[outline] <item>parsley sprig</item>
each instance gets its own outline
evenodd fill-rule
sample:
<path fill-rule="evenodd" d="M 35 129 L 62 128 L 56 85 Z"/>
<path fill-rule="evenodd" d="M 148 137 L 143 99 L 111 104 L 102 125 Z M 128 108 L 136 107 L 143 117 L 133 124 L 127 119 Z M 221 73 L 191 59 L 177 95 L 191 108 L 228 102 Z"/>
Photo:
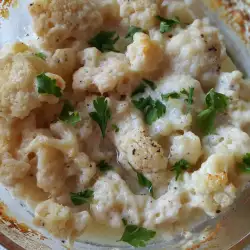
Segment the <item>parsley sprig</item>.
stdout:
<path fill-rule="evenodd" d="M 182 172 L 186 170 L 190 167 L 190 164 L 185 159 L 181 159 L 181 160 L 175 163 L 171 170 L 171 171 L 175 171 L 176 175 L 176 181 L 177 181 Z"/>
<path fill-rule="evenodd" d="M 143 174 L 136 171 L 137 175 L 138 183 L 141 185 L 139 186 L 146 187 L 153 198 L 154 195 L 153 190 L 153 186 L 151 181 L 146 178 Z"/>
<path fill-rule="evenodd" d="M 118 133 L 120 129 L 119 128 L 116 124 L 112 124 L 112 128 L 116 134 L 117 133 Z"/>
<path fill-rule="evenodd" d="M 35 52 L 35 56 L 36 56 L 44 60 L 46 60 L 46 55 L 44 53 L 40 52 L 36 53 Z"/>
<path fill-rule="evenodd" d="M 92 119 L 99 125 L 103 138 L 105 137 L 108 120 L 112 119 L 111 118 L 111 111 L 108 105 L 108 103 L 105 97 L 97 97 L 97 99 L 93 101 L 93 104 L 96 111 L 89 114 Z"/>
<path fill-rule="evenodd" d="M 166 107 L 163 103 L 158 100 L 154 100 L 149 96 L 146 98 L 141 98 L 138 100 L 132 100 L 133 103 L 136 108 L 143 112 L 145 121 L 148 125 L 152 125 L 153 121 L 154 122 L 161 117 L 166 113 Z"/>
<path fill-rule="evenodd" d="M 56 85 L 56 80 L 49 77 L 44 73 L 42 73 L 36 77 L 37 83 L 36 85 L 38 93 L 41 94 L 51 94 L 57 97 L 61 97 L 62 95 L 61 88 Z"/>
<path fill-rule="evenodd" d="M 142 28 L 134 26 L 130 26 L 128 32 L 125 37 L 127 39 L 131 42 L 133 41 L 133 37 L 135 33 L 140 32 L 146 33 L 145 32 Z"/>
<path fill-rule="evenodd" d="M 118 52 L 115 48 L 114 46 L 119 39 L 119 35 L 114 31 L 100 31 L 99 33 L 90 40 L 88 42 L 91 46 L 95 47 L 102 52 L 106 52 L 111 51 Z"/>
<path fill-rule="evenodd" d="M 144 175 L 136 170 L 132 165 L 132 164 L 129 163 L 130 166 L 137 175 L 138 182 L 140 186 L 145 187 L 146 187 L 153 198 L 154 195 L 153 190 L 153 186 L 151 181 L 147 179 Z"/>
<path fill-rule="evenodd" d="M 81 121 L 81 116 L 80 118 L 79 112 L 75 111 L 74 108 L 71 103 L 67 100 L 64 103 L 64 104 L 63 108 L 59 117 L 59 119 L 65 122 L 66 123 L 70 124 L 74 126 L 79 122 Z"/>
<path fill-rule="evenodd" d="M 238 166 L 242 172 L 249 173 L 250 173 L 250 153 L 247 153 L 243 156 L 242 163 L 241 162 Z"/>
<path fill-rule="evenodd" d="M 97 166 L 101 172 L 106 172 L 113 169 L 113 167 L 104 160 L 101 160 L 97 165 Z"/>
<path fill-rule="evenodd" d="M 125 226 L 125 230 L 120 240 L 121 241 L 125 242 L 135 247 L 145 247 L 147 242 L 151 240 L 151 239 L 155 237 L 156 233 L 155 231 L 149 230 L 145 228 L 134 225 L 128 225 L 126 220 L 124 219 L 123 218 L 123 222 Z"/>
<path fill-rule="evenodd" d="M 132 97 L 140 93 L 144 93 L 146 88 L 147 88 L 148 85 L 152 90 L 155 90 L 156 89 L 156 85 L 153 81 L 143 78 L 140 84 L 140 86 L 139 84 L 132 93 L 131 97 L 132 95 Z"/>
<path fill-rule="evenodd" d="M 83 191 L 78 193 L 70 193 L 71 200 L 73 204 L 77 206 L 80 205 L 88 203 L 91 203 L 91 201 L 93 197 L 94 191 L 89 189 L 87 189 Z"/>
<path fill-rule="evenodd" d="M 223 94 L 214 91 L 214 89 L 211 89 L 207 94 L 205 98 L 205 103 L 207 107 L 207 108 L 199 113 L 197 117 L 197 122 L 199 126 L 203 133 L 208 134 L 213 132 L 214 128 L 214 124 L 216 116 L 217 113 L 224 112 L 228 106 L 228 102 L 229 98 Z"/>
<path fill-rule="evenodd" d="M 162 17 L 158 15 L 158 16 L 155 17 L 160 21 L 160 31 L 161 33 L 170 32 L 173 28 L 175 25 L 180 24 L 180 19 L 177 17 L 171 19 L 167 19 Z"/>
<path fill-rule="evenodd" d="M 179 93 L 175 91 L 165 94 L 162 94 L 161 96 L 163 100 L 167 101 L 171 98 L 173 99 L 177 99 L 181 98 L 182 95 L 185 95 L 186 97 L 185 101 L 188 105 L 192 105 L 193 103 L 194 88 L 192 87 L 190 87 L 188 91 L 186 89 L 182 89 Z"/>
<path fill-rule="evenodd" d="M 178 99 L 182 96 L 177 92 L 169 92 L 171 93 L 163 94 L 161 96 L 163 100 L 167 101 L 171 98 L 174 99 Z"/>
<path fill-rule="evenodd" d="M 193 103 L 194 87 L 189 87 L 189 91 L 185 90 L 187 89 L 182 89 L 181 92 L 181 94 L 186 95 L 186 99 L 185 100 L 188 105 L 192 105 Z"/>

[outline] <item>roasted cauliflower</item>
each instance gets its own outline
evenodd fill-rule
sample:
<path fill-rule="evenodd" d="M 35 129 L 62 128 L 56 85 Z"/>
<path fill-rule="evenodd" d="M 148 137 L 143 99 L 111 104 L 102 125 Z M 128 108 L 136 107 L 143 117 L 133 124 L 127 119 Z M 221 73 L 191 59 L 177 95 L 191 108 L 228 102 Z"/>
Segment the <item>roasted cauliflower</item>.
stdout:
<path fill-rule="evenodd" d="M 33 19 L 33 26 L 34 30 L 41 39 L 41 45 L 46 49 L 50 50 L 54 50 L 60 48 L 65 48 L 72 44 L 74 41 L 87 42 L 91 35 L 98 31 L 101 26 L 103 21 L 101 15 L 96 6 L 92 1 L 88 0 L 74 0 L 70 1 L 64 0 L 50 0 L 46 1 L 40 0 L 36 0 L 29 5 L 29 10 L 31 15 Z"/>

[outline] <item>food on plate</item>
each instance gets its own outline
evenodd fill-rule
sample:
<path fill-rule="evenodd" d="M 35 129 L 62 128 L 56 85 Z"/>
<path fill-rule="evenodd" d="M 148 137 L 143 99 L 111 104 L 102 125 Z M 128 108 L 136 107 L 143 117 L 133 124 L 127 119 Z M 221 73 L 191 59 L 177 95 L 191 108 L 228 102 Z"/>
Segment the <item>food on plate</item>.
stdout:
<path fill-rule="evenodd" d="M 105 225 L 107 232 L 113 228 L 123 231 L 119 238 L 113 239 L 137 247 L 143 247 L 156 239 L 164 239 L 164 235 L 176 224 L 180 230 L 186 230 L 188 224 L 194 220 L 193 212 L 213 217 L 230 206 L 244 187 L 250 171 L 250 107 L 249 82 L 239 71 L 227 72 L 223 66 L 227 57 L 222 35 L 207 19 L 195 20 L 184 1 L 132 0 L 71 0 L 35 0 L 28 6 L 33 22 L 33 29 L 38 37 L 38 42 L 19 42 L 1 49 L 0 66 L 0 182 L 16 195 L 34 206 L 34 225 L 45 229 L 54 236 L 72 241 L 85 234 L 90 225 L 96 227 L 101 224 Z"/>

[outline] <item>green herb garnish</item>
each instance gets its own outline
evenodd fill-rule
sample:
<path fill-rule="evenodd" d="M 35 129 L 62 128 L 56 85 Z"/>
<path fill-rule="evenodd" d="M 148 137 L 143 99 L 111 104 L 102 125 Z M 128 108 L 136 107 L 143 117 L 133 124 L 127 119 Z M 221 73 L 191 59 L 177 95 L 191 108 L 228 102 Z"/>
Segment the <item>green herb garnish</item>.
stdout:
<path fill-rule="evenodd" d="M 197 122 L 199 126 L 203 133 L 208 134 L 213 132 L 214 128 L 214 124 L 216 116 L 217 113 L 225 111 L 228 105 L 228 100 L 230 99 L 226 96 L 220 93 L 215 92 L 212 88 L 207 94 L 205 100 L 205 101 L 207 108 L 199 113 L 197 117 Z"/>
<path fill-rule="evenodd" d="M 125 230 L 120 240 L 121 241 L 125 242 L 135 247 L 145 247 L 147 242 L 153 238 L 155 237 L 156 233 L 155 231 L 149 230 L 145 228 L 134 225 L 126 225 Z"/>
<path fill-rule="evenodd" d="M 243 157 L 242 164 L 241 162 L 238 166 L 242 172 L 244 172 L 249 173 L 250 171 L 250 153 L 246 153 Z"/>
<path fill-rule="evenodd" d="M 106 160 L 101 160 L 97 165 L 97 166 L 101 172 L 105 172 L 113 169 L 114 168 L 105 161 Z"/>
<path fill-rule="evenodd" d="M 177 181 L 181 173 L 186 170 L 190 167 L 190 164 L 185 160 L 183 159 L 175 163 L 171 170 L 171 171 L 175 171 L 176 173 L 176 181 Z"/>
<path fill-rule="evenodd" d="M 122 221 L 124 226 L 128 226 L 126 225 L 128 224 L 126 219 L 123 218 Z"/>
<path fill-rule="evenodd" d="M 74 205 L 80 205 L 88 203 L 91 203 L 91 201 L 93 197 L 94 191 L 89 189 L 87 189 L 83 191 L 78 193 L 70 193 L 71 200 Z"/>
<path fill-rule="evenodd" d="M 37 90 L 39 94 L 51 94 L 57 97 L 62 97 L 61 88 L 56 85 L 56 80 L 49 77 L 44 73 L 42 73 L 36 77 L 37 81 Z"/>
<path fill-rule="evenodd" d="M 147 84 L 152 90 L 155 90 L 156 88 L 156 84 L 152 81 L 144 78 L 142 79 L 143 83 Z"/>
<path fill-rule="evenodd" d="M 74 126 L 75 125 L 79 122 L 81 121 L 81 116 L 80 118 L 79 112 L 75 111 L 73 106 L 72 105 L 69 101 L 65 101 L 64 104 L 63 108 L 59 117 L 59 119 L 65 122 L 66 123 L 70 124 Z"/>
<path fill-rule="evenodd" d="M 119 132 L 119 128 L 116 124 L 112 124 L 112 128 L 115 132 L 115 133 Z"/>
<path fill-rule="evenodd" d="M 147 188 L 152 197 L 153 197 L 153 186 L 151 181 L 147 179 L 144 175 L 136 171 L 138 180 L 138 184 L 139 182 L 140 186 L 145 187 Z"/>
<path fill-rule="evenodd" d="M 163 94 L 161 95 L 162 99 L 166 101 L 170 100 L 168 99 L 170 98 L 175 99 L 179 99 L 180 98 L 180 94 L 177 92 L 169 92 L 171 93 Z"/>
<path fill-rule="evenodd" d="M 143 83 L 139 84 L 141 85 L 138 85 L 132 93 L 131 95 L 132 97 L 140 93 L 144 93 L 147 86 Z"/>
<path fill-rule="evenodd" d="M 147 79 L 142 79 L 142 81 L 139 86 L 136 87 L 134 91 L 133 91 L 131 96 L 133 97 L 134 96 L 140 93 L 144 93 L 146 88 L 147 88 L 148 85 L 152 90 L 155 90 L 156 88 L 156 86 L 154 82 Z"/>
<path fill-rule="evenodd" d="M 148 125 L 152 125 L 153 121 L 154 122 L 161 117 L 166 113 L 166 106 L 158 100 L 153 100 L 150 96 L 146 98 L 141 98 L 138 100 L 132 100 L 133 103 L 136 108 L 142 111 L 144 115 L 145 121 Z"/>
<path fill-rule="evenodd" d="M 166 19 L 160 16 L 156 16 L 156 17 L 160 22 L 160 31 L 161 33 L 170 32 L 173 28 L 175 25 L 180 24 L 180 19 L 177 17 L 170 19 Z"/>
<path fill-rule="evenodd" d="M 36 53 L 35 52 L 35 56 L 36 56 L 44 60 L 46 60 L 46 55 L 44 53 L 40 52 Z"/>
<path fill-rule="evenodd" d="M 103 138 L 105 137 L 108 120 L 112 119 L 111 118 L 111 111 L 109 107 L 108 108 L 108 103 L 105 97 L 97 97 L 97 99 L 93 101 L 93 104 L 96 111 L 89 114 L 92 119 L 97 122 L 100 128 Z"/>
<path fill-rule="evenodd" d="M 153 198 L 153 187 L 152 182 L 145 177 L 142 173 L 140 173 L 135 169 L 134 168 L 132 165 L 132 164 L 129 163 L 129 164 L 134 171 L 136 172 L 139 185 L 143 187 L 146 187 Z"/>
<path fill-rule="evenodd" d="M 128 32 L 125 37 L 127 39 L 131 42 L 133 41 L 133 37 L 135 33 L 140 32 L 144 32 L 143 29 L 142 29 L 139 27 L 134 26 L 130 26 Z"/>
<path fill-rule="evenodd" d="M 192 87 L 190 87 L 188 92 L 186 89 L 182 89 L 181 92 L 181 94 L 183 94 L 187 96 L 187 98 L 185 100 L 188 105 L 192 105 L 193 103 L 194 88 Z"/>
<path fill-rule="evenodd" d="M 114 46 L 115 44 L 119 39 L 119 35 L 114 31 L 100 31 L 97 35 L 87 42 L 92 46 L 95 47 L 102 52 L 106 52 L 111 51 L 118 52 L 115 48 Z"/>

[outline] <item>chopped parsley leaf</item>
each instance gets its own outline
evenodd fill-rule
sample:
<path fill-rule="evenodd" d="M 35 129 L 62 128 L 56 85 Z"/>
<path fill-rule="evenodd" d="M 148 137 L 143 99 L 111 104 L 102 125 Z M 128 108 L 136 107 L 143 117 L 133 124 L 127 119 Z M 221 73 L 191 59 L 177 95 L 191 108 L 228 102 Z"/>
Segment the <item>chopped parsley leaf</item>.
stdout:
<path fill-rule="evenodd" d="M 119 128 L 116 124 L 112 124 L 112 128 L 115 132 L 115 133 L 119 132 Z"/>
<path fill-rule="evenodd" d="M 246 153 L 243 157 L 242 164 L 241 162 L 238 166 L 242 172 L 250 173 L 250 153 Z"/>
<path fill-rule="evenodd" d="M 145 187 L 147 188 L 152 197 L 153 197 L 153 186 L 151 181 L 146 178 L 143 174 L 136 171 L 138 180 L 138 184 L 139 182 L 140 186 Z"/>
<path fill-rule="evenodd" d="M 208 108 L 200 112 L 197 117 L 197 120 L 199 128 L 201 129 L 203 133 L 208 134 L 212 133 L 214 130 L 214 124 L 216 116 L 216 110 L 212 108 Z"/>
<path fill-rule="evenodd" d="M 63 108 L 59 117 L 59 119 L 65 122 L 66 123 L 73 125 L 73 127 L 77 123 L 81 121 L 81 116 L 80 118 L 79 112 L 75 111 L 73 106 L 72 105 L 69 101 L 65 101 L 64 104 Z"/>
<path fill-rule="evenodd" d="M 46 60 L 46 55 L 44 53 L 40 52 L 36 53 L 35 52 L 35 56 L 36 56 L 44 60 Z"/>
<path fill-rule="evenodd" d="M 141 85 L 138 85 L 132 93 L 131 97 L 132 95 L 132 97 L 140 93 L 144 93 L 147 86 L 143 83 L 139 84 Z"/>
<path fill-rule="evenodd" d="M 166 19 L 158 15 L 158 16 L 155 17 L 160 21 L 160 31 L 161 33 L 170 32 L 176 24 L 180 24 L 180 19 L 177 17 L 170 19 Z"/>
<path fill-rule="evenodd" d="M 83 191 L 78 193 L 70 193 L 71 200 L 73 204 L 77 206 L 80 205 L 88 203 L 91 203 L 91 201 L 93 197 L 94 191 L 89 189 L 87 189 Z"/>
<path fill-rule="evenodd" d="M 144 93 L 146 88 L 147 88 L 147 84 L 152 90 L 155 90 L 156 88 L 156 86 L 154 82 L 147 79 L 142 79 L 142 83 L 141 81 L 140 85 L 138 85 L 132 93 L 131 97 L 132 95 L 132 97 L 138 94 L 143 93 Z"/>
<path fill-rule="evenodd" d="M 135 33 L 139 32 L 143 32 L 145 33 L 140 27 L 132 26 L 130 26 L 128 32 L 125 37 L 127 39 L 131 42 L 133 41 L 133 37 Z"/>
<path fill-rule="evenodd" d="M 183 159 L 175 163 L 171 170 L 171 171 L 175 171 L 176 173 L 176 181 L 177 181 L 181 173 L 186 170 L 190 167 L 190 164 L 185 160 Z"/>
<path fill-rule="evenodd" d="M 101 172 L 105 172 L 113 169 L 114 168 L 105 161 L 106 160 L 101 160 L 97 165 L 97 166 Z"/>
<path fill-rule="evenodd" d="M 180 98 L 180 94 L 177 92 L 169 92 L 171 93 L 163 94 L 161 95 L 162 99 L 166 101 L 170 100 L 168 99 L 170 98 L 175 99 L 179 99 Z"/>
<path fill-rule="evenodd" d="M 155 231 L 149 230 L 145 228 L 134 225 L 126 225 L 125 230 L 120 240 L 121 241 L 125 242 L 135 247 L 145 247 L 147 242 L 153 238 L 155 237 L 156 233 Z"/>
<path fill-rule="evenodd" d="M 133 103 L 135 107 L 143 112 L 145 121 L 148 125 L 150 125 L 166 113 L 166 107 L 163 103 L 158 100 L 154 100 L 149 96 L 146 98 L 141 98 L 138 100 L 132 100 Z"/>
<path fill-rule="evenodd" d="M 153 198 L 153 187 L 152 182 L 145 177 L 142 173 L 140 173 L 135 169 L 134 168 L 132 165 L 132 164 L 129 163 L 129 164 L 134 171 L 136 172 L 139 185 L 143 187 L 146 187 Z"/>
<path fill-rule="evenodd" d="M 56 85 L 56 80 L 49 77 L 44 73 L 42 73 L 36 77 L 37 83 L 36 87 L 39 94 L 51 94 L 57 97 L 61 97 L 62 95 L 61 88 Z"/>
<path fill-rule="evenodd" d="M 108 120 L 112 119 L 111 118 L 111 111 L 108 105 L 108 103 L 105 97 L 97 97 L 97 99 L 93 101 L 93 104 L 96 111 L 89 114 L 91 118 L 95 121 L 96 121 L 100 128 L 103 138 L 105 137 Z"/>
<path fill-rule="evenodd" d="M 156 88 L 156 85 L 153 81 L 143 78 L 142 81 L 146 84 L 153 90 L 157 89 Z"/>
<path fill-rule="evenodd" d="M 193 103 L 194 88 L 195 87 L 189 87 L 189 93 L 186 89 L 182 89 L 181 92 L 181 94 L 183 94 L 187 96 L 187 100 L 186 98 L 185 100 L 188 105 L 192 105 Z"/>
<path fill-rule="evenodd" d="M 212 88 L 207 94 L 205 98 L 205 101 L 207 108 L 199 113 L 197 117 L 197 122 L 199 126 L 203 133 L 208 134 L 213 132 L 214 128 L 214 124 L 216 116 L 217 113 L 225 111 L 228 105 L 228 102 L 229 98 L 223 94 L 215 92 Z"/>
<path fill-rule="evenodd" d="M 118 52 L 115 48 L 114 46 L 115 44 L 119 39 L 119 35 L 114 31 L 100 31 L 97 35 L 87 42 L 92 46 L 95 47 L 102 52 L 106 52 L 111 51 Z"/>
<path fill-rule="evenodd" d="M 211 89 L 206 96 L 205 100 L 207 107 L 212 107 L 218 112 L 224 112 L 226 109 L 228 105 L 228 100 L 229 98 L 225 95 L 214 91 L 214 89 Z"/>
<path fill-rule="evenodd" d="M 124 226 L 128 226 L 126 225 L 128 224 L 126 219 L 123 218 L 122 221 Z"/>

